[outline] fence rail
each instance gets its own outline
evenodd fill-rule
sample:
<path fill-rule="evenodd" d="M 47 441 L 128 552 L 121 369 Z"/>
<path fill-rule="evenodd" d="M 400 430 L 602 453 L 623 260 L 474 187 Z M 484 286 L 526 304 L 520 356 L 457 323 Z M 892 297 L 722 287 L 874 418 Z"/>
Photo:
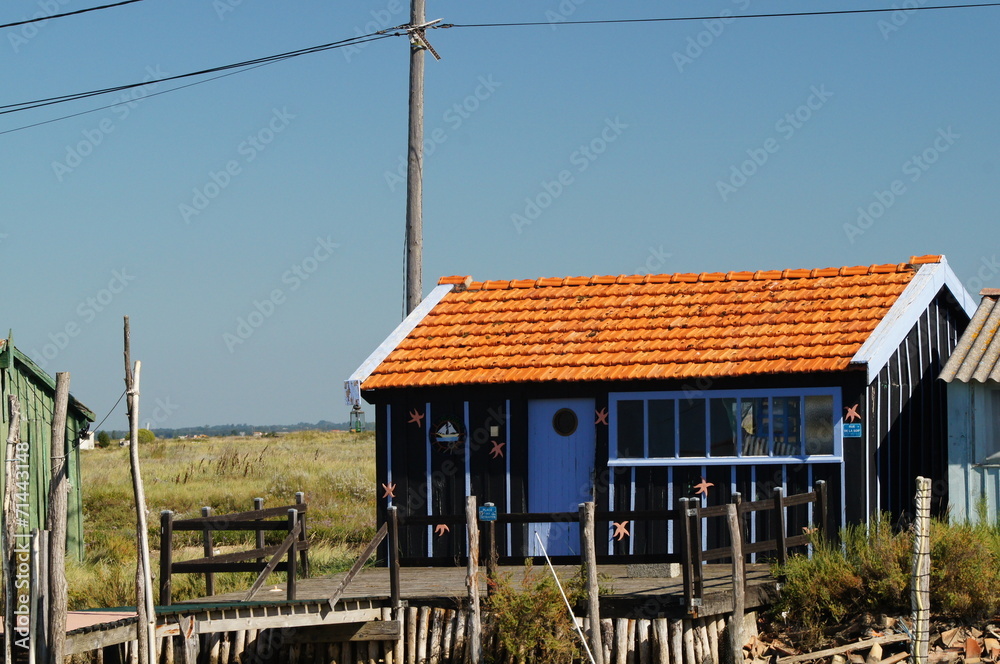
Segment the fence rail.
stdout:
<path fill-rule="evenodd" d="M 214 595 L 214 574 L 220 572 L 256 572 L 259 576 L 243 601 L 250 601 L 272 571 L 287 572 L 287 596 L 289 600 L 295 599 L 296 581 L 300 566 L 303 577 L 309 577 L 308 547 L 306 528 L 307 505 L 304 501 L 304 493 L 298 492 L 295 504 L 265 509 L 261 498 L 254 499 L 254 510 L 234 514 L 213 515 L 208 507 L 202 508 L 202 516 L 175 521 L 172 511 L 161 512 L 160 547 L 160 605 L 172 604 L 172 575 L 182 573 L 205 574 L 207 595 Z M 204 557 L 192 560 L 172 561 L 173 535 L 174 531 L 198 531 L 202 533 Z M 255 549 L 216 555 L 213 534 L 220 531 L 255 532 Z M 285 531 L 287 534 L 281 543 L 265 546 L 264 535 L 270 531 Z"/>

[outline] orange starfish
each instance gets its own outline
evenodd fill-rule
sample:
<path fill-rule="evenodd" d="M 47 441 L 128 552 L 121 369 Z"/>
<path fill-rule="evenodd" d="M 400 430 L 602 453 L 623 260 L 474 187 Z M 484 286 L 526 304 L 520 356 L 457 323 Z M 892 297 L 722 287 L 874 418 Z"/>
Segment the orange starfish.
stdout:
<path fill-rule="evenodd" d="M 709 487 L 715 486 L 714 483 L 708 482 L 703 476 L 699 484 L 694 485 L 694 488 L 697 489 L 695 495 L 703 494 L 707 496 Z"/>

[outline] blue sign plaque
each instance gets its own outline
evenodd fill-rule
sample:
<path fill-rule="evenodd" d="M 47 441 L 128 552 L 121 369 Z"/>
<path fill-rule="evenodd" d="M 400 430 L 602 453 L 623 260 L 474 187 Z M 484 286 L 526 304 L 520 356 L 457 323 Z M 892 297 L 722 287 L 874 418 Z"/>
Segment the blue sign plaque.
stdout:
<path fill-rule="evenodd" d="M 861 438 L 863 434 L 862 425 L 861 423 L 843 423 L 843 438 Z"/>
<path fill-rule="evenodd" d="M 497 510 L 496 505 L 488 504 L 479 507 L 478 511 L 479 521 L 497 521 Z"/>

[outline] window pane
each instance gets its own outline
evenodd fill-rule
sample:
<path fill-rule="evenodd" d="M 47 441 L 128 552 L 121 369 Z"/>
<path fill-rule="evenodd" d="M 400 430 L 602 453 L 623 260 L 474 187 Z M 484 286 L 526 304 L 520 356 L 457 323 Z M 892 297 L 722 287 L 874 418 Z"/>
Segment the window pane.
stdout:
<path fill-rule="evenodd" d="M 704 399 L 680 400 L 680 457 L 702 457 L 706 455 L 706 428 L 705 423 L 706 405 Z"/>
<path fill-rule="evenodd" d="M 805 396 L 805 438 L 807 455 L 832 455 L 834 451 L 834 430 L 833 395 L 828 395 Z"/>
<path fill-rule="evenodd" d="M 768 398 L 755 398 L 742 400 L 742 414 L 741 423 L 743 442 L 742 456 L 767 456 L 769 452 L 769 438 L 770 426 L 769 403 Z"/>
<path fill-rule="evenodd" d="M 648 401 L 649 419 L 648 435 L 649 439 L 649 457 L 675 457 L 675 400 L 655 400 Z"/>
<path fill-rule="evenodd" d="M 985 447 L 982 462 L 994 464 L 1000 461 L 1000 390 L 995 389 L 990 391 L 990 403 L 992 430 L 987 432 L 987 439 L 984 446 Z"/>
<path fill-rule="evenodd" d="M 774 456 L 802 456 L 801 435 L 801 403 L 799 397 L 775 397 L 772 399 L 773 419 L 772 426 L 773 430 L 774 445 L 773 452 Z"/>
<path fill-rule="evenodd" d="M 638 400 L 618 401 L 617 414 L 617 442 L 619 458 L 640 458 L 644 456 L 644 401 Z"/>
<path fill-rule="evenodd" d="M 712 456 L 735 456 L 737 433 L 736 420 L 737 422 L 736 403 L 736 398 L 717 398 L 710 400 L 710 439 L 711 443 L 710 450 Z"/>

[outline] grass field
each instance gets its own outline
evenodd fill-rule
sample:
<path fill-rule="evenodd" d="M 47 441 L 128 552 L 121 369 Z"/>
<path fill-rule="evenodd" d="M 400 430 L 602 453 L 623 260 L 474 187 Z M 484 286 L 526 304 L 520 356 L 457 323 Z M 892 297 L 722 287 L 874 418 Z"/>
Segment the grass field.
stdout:
<path fill-rule="evenodd" d="M 317 577 L 346 569 L 374 533 L 376 490 L 373 433 L 299 432 L 276 438 L 217 438 L 193 440 L 160 440 L 140 447 L 140 458 L 147 500 L 151 555 L 155 575 L 159 568 L 159 512 L 170 509 L 178 519 L 199 516 L 202 506 L 211 506 L 216 514 L 250 510 L 255 497 L 264 498 L 266 508 L 294 503 L 295 491 L 306 493 L 312 574 Z M 127 447 L 82 452 L 82 463 L 86 557 L 82 563 L 71 563 L 68 573 L 71 608 L 101 607 L 134 605 L 136 521 Z M 176 533 L 174 549 L 174 560 L 201 557 L 200 534 Z M 174 599 L 203 595 L 203 576 L 179 575 L 173 579 Z M 248 574 L 216 574 L 216 593 L 249 587 L 253 577 Z M 245 548 L 251 543 L 220 532 L 215 539 L 223 552 Z M 272 579 L 282 581 L 281 573 Z"/>

